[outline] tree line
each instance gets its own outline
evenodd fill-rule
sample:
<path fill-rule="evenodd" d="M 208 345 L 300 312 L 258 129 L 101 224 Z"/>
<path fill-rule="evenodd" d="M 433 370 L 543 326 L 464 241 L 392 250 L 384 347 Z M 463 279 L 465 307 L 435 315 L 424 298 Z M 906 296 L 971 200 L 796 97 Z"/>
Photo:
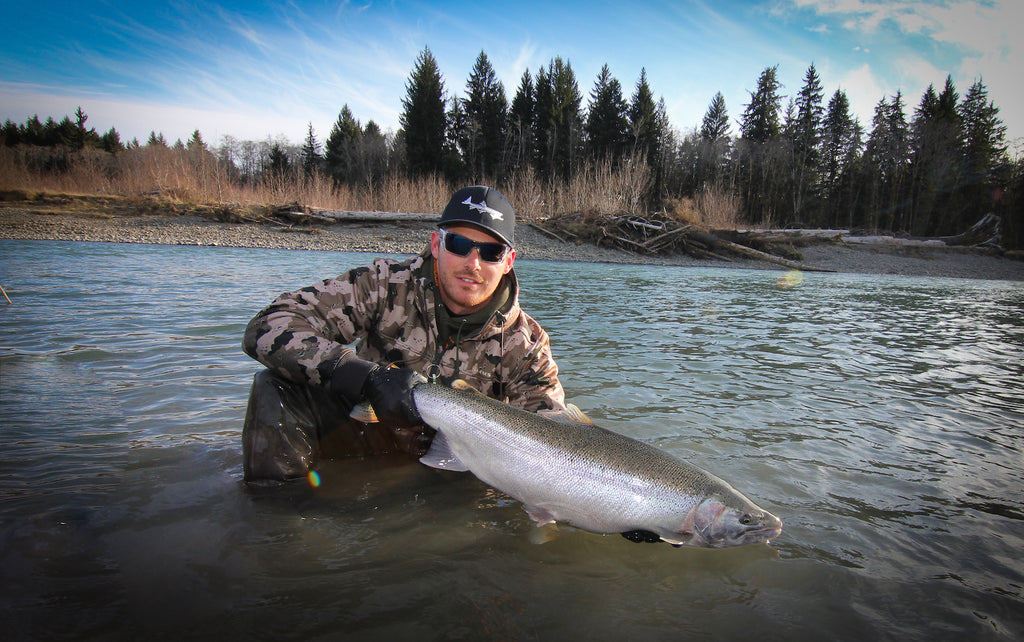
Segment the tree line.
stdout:
<path fill-rule="evenodd" d="M 796 94 L 784 97 L 776 65 L 762 70 L 739 117 L 733 122 L 721 92 L 713 96 L 700 125 L 684 133 L 674 129 L 642 70 L 629 95 L 604 64 L 585 102 L 570 62 L 557 57 L 535 71 L 525 70 L 510 101 L 485 52 L 479 52 L 462 93 L 449 93 L 435 56 L 425 47 L 416 60 L 405 87 L 398 132 L 384 132 L 372 120 L 363 125 L 345 104 L 322 144 L 311 123 L 301 146 L 285 140 L 241 141 L 225 136 L 218 147 L 209 149 L 197 130 L 189 141 L 171 146 L 210 153 L 241 183 L 272 179 L 327 177 L 337 186 L 368 189 L 392 176 L 441 176 L 453 185 L 484 182 L 500 186 L 526 174 L 546 184 L 565 182 L 599 164 L 620 172 L 640 165 L 647 172 L 642 203 L 652 211 L 675 199 L 714 194 L 731 196 L 741 219 L 753 224 L 868 229 L 922 236 L 954 235 L 992 210 L 1003 215 L 1012 234 L 1020 235 L 1023 160 L 1009 157 L 1004 124 L 981 79 L 975 81 L 962 98 L 949 76 L 941 90 L 929 85 L 910 114 L 903 92 L 879 100 L 870 123 L 862 123 L 851 113 L 848 95 L 839 88 L 828 99 L 815 66 L 811 63 Z M 90 146 L 114 154 L 141 146 L 137 139 L 123 145 L 115 128 L 101 135 L 85 126 L 87 117 L 80 107 L 73 118 L 42 122 L 35 116 L 22 125 L 6 121 L 0 132 L 6 146 L 29 145 L 79 149 Z M 162 135 L 152 132 L 144 146 L 168 146 Z"/>

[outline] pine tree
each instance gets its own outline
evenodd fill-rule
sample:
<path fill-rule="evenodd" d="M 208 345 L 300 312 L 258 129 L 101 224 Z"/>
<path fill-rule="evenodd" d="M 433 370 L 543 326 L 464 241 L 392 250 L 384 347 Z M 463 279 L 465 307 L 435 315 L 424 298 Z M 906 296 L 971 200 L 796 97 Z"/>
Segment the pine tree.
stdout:
<path fill-rule="evenodd" d="M 779 116 L 780 112 L 781 98 L 779 94 L 780 84 L 777 78 L 777 66 L 765 68 L 759 77 L 756 90 L 751 93 L 751 102 L 747 105 L 742 117 L 741 126 L 741 137 L 755 143 L 765 143 L 777 137 L 780 133 Z"/>
<path fill-rule="evenodd" d="M 664 160 L 663 156 L 664 121 L 653 98 L 653 93 L 648 83 L 645 68 L 642 69 L 629 105 L 628 115 L 632 137 L 632 155 L 635 160 L 645 160 L 652 173 L 652 183 L 647 198 L 647 205 L 653 207 L 658 205 L 664 183 Z"/>
<path fill-rule="evenodd" d="M 611 75 L 609 67 L 606 63 L 600 71 L 590 96 L 590 100 L 585 128 L 589 153 L 595 159 L 606 159 L 616 163 L 625 154 L 629 140 L 628 106 L 622 94 L 621 83 Z"/>
<path fill-rule="evenodd" d="M 308 179 L 314 176 L 319 170 L 322 159 L 320 152 L 321 147 L 319 142 L 317 141 L 311 121 L 308 125 L 308 132 L 302 149 L 301 158 L 302 169 L 304 177 Z"/>
<path fill-rule="evenodd" d="M 793 210 L 796 217 L 802 220 L 810 220 L 816 218 L 813 214 L 803 213 L 809 199 L 814 199 L 817 193 L 820 168 L 820 148 L 823 92 L 819 76 L 812 62 L 806 73 L 805 82 L 795 100 L 796 116 L 790 135 L 793 157 Z"/>
<path fill-rule="evenodd" d="M 703 118 L 700 133 L 701 138 L 706 142 L 713 143 L 729 138 L 730 126 L 724 97 L 719 91 L 713 98 Z"/>
<path fill-rule="evenodd" d="M 937 94 L 931 86 L 927 90 L 915 115 L 912 142 L 914 211 L 913 224 L 916 233 L 930 236 L 955 234 L 964 230 L 958 229 L 961 213 L 958 203 L 957 188 L 959 183 L 962 158 L 963 130 L 959 110 L 959 97 L 951 78 L 947 77 L 943 91 Z"/>
<path fill-rule="evenodd" d="M 960 106 L 960 116 L 963 127 L 963 190 L 965 205 L 965 213 L 961 225 L 973 224 L 992 209 L 994 203 L 991 194 L 1000 191 L 996 174 L 1007 166 L 1005 137 L 1006 127 L 998 117 L 999 110 L 988 98 L 987 90 L 982 81 L 978 80 L 972 85 Z"/>
<path fill-rule="evenodd" d="M 208 151 L 207 146 L 198 129 L 195 129 L 187 145 L 188 149 L 203 152 Z"/>
<path fill-rule="evenodd" d="M 535 116 L 534 89 L 530 71 L 526 70 L 521 78 L 520 84 L 510 107 L 508 138 L 508 170 L 513 171 L 528 167 L 534 147 L 534 132 Z"/>
<path fill-rule="evenodd" d="M 3 145 L 9 147 L 14 147 L 21 142 L 21 133 L 18 125 L 8 118 L 0 131 L 0 136 L 3 140 Z"/>
<path fill-rule="evenodd" d="M 570 64 L 557 57 L 549 65 L 548 76 L 551 86 L 551 109 L 550 113 L 551 131 L 550 147 L 552 154 L 552 165 L 555 173 L 564 180 L 570 179 L 580 159 L 582 147 L 582 119 L 580 109 L 582 99 L 574 73 Z"/>
<path fill-rule="evenodd" d="M 285 179 L 291 171 L 291 164 L 287 155 L 283 148 L 278 143 L 274 143 L 271 147 L 268 158 L 268 163 L 266 170 L 272 179 L 281 180 Z"/>
<path fill-rule="evenodd" d="M 464 155 L 467 163 L 471 168 L 472 177 L 475 182 L 500 179 L 503 170 L 501 163 L 508 118 L 508 104 L 503 84 L 499 81 L 485 53 L 481 51 L 477 58 L 467 83 L 467 96 L 463 106 L 468 128 L 468 137 L 471 142 L 470 150 L 464 150 Z"/>
<path fill-rule="evenodd" d="M 70 136 L 70 143 L 73 148 L 77 150 L 81 150 L 85 147 L 87 136 L 87 131 L 85 127 L 85 123 L 88 119 L 88 117 L 79 105 L 75 113 L 75 122 L 73 131 Z"/>
<path fill-rule="evenodd" d="M 696 151 L 694 188 L 699 189 L 709 185 L 720 189 L 727 168 L 730 149 L 730 126 L 724 97 L 719 91 L 712 99 L 703 118 Z"/>
<path fill-rule="evenodd" d="M 855 147 L 857 123 L 850 113 L 849 99 L 844 91 L 836 90 L 829 102 L 822 128 L 822 185 L 825 202 L 825 225 L 836 226 L 845 224 L 843 216 L 849 214 L 854 199 L 851 189 L 851 164 L 859 155 L 859 150 Z"/>
<path fill-rule="evenodd" d="M 770 223 L 774 218 L 791 209 L 791 204 L 785 205 L 785 184 L 787 156 L 779 144 L 780 130 L 780 107 L 782 98 L 779 94 L 780 84 L 777 78 L 777 65 L 763 70 L 757 82 L 757 86 L 742 116 L 740 127 L 741 136 L 737 152 L 737 172 L 746 215 L 749 220 Z"/>
<path fill-rule="evenodd" d="M 863 223 L 871 229 L 893 231 L 902 230 L 911 214 L 905 209 L 909 202 L 906 186 L 910 158 L 908 130 L 903 110 L 901 92 L 897 93 L 890 102 L 884 98 L 876 105 L 870 134 L 865 153 L 865 178 L 867 191 L 866 210 Z"/>
<path fill-rule="evenodd" d="M 646 78 L 646 69 L 642 69 L 629 105 L 628 115 L 633 139 L 633 147 L 634 153 L 643 155 L 651 163 L 658 155 L 658 147 L 659 143 L 657 127 L 656 108 L 652 92 Z"/>
<path fill-rule="evenodd" d="M 360 156 L 362 160 L 362 179 L 370 185 L 379 184 L 385 177 L 389 168 L 389 152 L 388 137 L 381 131 L 379 126 L 371 119 L 364 126 L 360 143 Z"/>
<path fill-rule="evenodd" d="M 549 75 L 543 66 L 537 72 L 535 85 L 534 138 L 534 146 L 533 158 L 535 173 L 542 179 L 549 179 L 552 174 L 553 145 L 556 138 L 553 121 L 553 90 Z"/>
<path fill-rule="evenodd" d="M 418 57 L 406 86 L 406 97 L 402 100 L 403 110 L 400 119 L 405 146 L 408 170 L 415 176 L 441 172 L 443 168 L 445 149 L 445 132 L 446 128 L 444 84 L 436 60 L 428 48 L 424 48 Z"/>
<path fill-rule="evenodd" d="M 449 108 L 446 114 L 447 130 L 443 149 L 442 170 L 446 178 L 452 183 L 462 183 L 469 178 L 469 169 L 464 159 L 469 157 L 472 152 L 472 147 L 476 142 L 473 136 L 472 127 L 466 115 L 464 108 L 464 100 L 457 96 L 453 96 L 449 102 Z"/>
<path fill-rule="evenodd" d="M 325 167 L 335 186 L 348 182 L 353 184 L 360 179 L 356 170 L 358 163 L 357 159 L 358 149 L 362 136 L 362 130 L 360 124 L 353 115 L 346 103 L 340 112 L 336 121 L 333 126 L 325 146 Z"/>

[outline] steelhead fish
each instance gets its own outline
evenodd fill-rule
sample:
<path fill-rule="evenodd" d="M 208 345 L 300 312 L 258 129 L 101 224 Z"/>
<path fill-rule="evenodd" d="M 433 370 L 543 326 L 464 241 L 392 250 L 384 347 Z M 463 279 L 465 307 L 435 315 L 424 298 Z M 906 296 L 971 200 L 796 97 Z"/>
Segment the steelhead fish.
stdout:
<path fill-rule="evenodd" d="M 594 425 L 576 408 L 575 420 L 560 421 L 512 407 L 481 394 L 466 383 L 458 380 L 452 387 L 426 382 L 413 387 L 413 398 L 423 421 L 437 432 L 427 453 L 419 460 L 426 465 L 451 471 L 470 471 L 482 481 L 523 503 L 526 512 L 540 526 L 558 521 L 598 534 L 620 533 L 635 541 L 665 541 L 678 546 L 722 547 L 767 542 L 781 534 L 781 520 L 754 503 L 723 480 L 664 451 L 627 436 Z"/>

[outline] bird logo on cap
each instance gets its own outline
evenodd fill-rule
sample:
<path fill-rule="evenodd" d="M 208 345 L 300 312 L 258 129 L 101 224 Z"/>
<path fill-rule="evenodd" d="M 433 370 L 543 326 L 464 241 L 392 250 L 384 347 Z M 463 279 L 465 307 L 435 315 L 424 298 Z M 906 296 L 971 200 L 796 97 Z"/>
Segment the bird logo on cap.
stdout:
<path fill-rule="evenodd" d="M 461 202 L 466 205 L 471 209 L 483 213 L 489 214 L 493 220 L 503 221 L 503 213 L 486 205 L 486 202 L 476 203 L 472 202 L 472 196 Z"/>

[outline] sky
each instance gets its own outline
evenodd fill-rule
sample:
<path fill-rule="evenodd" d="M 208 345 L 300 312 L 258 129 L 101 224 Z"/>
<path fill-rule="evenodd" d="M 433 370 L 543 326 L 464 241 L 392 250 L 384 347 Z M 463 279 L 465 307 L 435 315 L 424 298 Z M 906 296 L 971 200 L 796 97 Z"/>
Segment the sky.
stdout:
<path fill-rule="evenodd" d="M 846 92 L 855 115 L 869 131 L 875 104 L 901 91 L 908 121 L 930 83 L 939 92 L 950 75 L 961 97 L 980 78 L 1006 126 L 1012 152 L 1024 152 L 1024 37 L 1024 3 L 1020 0 L 771 0 L 560 2 L 507 1 L 479 2 L 310 2 L 110 0 L 7 2 L 0 28 L 0 118 L 22 124 L 33 115 L 58 120 L 82 108 L 99 134 L 115 127 L 125 143 L 136 137 L 143 144 L 154 130 L 170 141 L 186 141 L 197 128 L 207 143 L 219 146 L 227 135 L 238 140 L 282 139 L 301 145 L 310 124 L 322 143 L 346 103 L 363 126 L 371 119 L 385 131 L 397 131 L 407 84 L 418 56 L 427 46 L 437 59 L 447 94 L 465 96 L 467 78 L 481 50 L 486 54 L 511 102 L 525 70 L 534 75 L 558 56 L 572 65 L 586 107 L 601 67 L 607 64 L 629 100 L 643 69 L 656 99 L 663 97 L 671 124 L 682 135 L 698 127 L 715 93 L 723 93 L 735 136 L 739 120 L 763 69 L 776 65 L 786 101 L 798 92 L 812 63 L 821 77 L 825 105 L 838 88 Z"/>

